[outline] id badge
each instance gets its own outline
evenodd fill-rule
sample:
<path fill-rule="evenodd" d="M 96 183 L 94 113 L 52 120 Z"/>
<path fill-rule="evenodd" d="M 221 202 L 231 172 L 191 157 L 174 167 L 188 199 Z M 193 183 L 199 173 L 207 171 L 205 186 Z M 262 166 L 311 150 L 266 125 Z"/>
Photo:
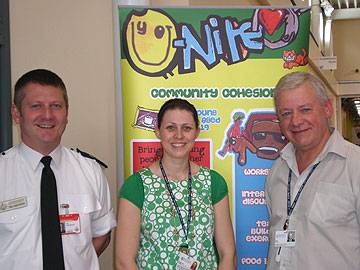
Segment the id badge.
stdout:
<path fill-rule="evenodd" d="M 60 224 L 61 232 L 63 235 L 72 234 L 79 234 L 81 233 L 80 222 L 80 216 L 78 213 L 74 213 L 72 214 L 65 214 L 59 215 L 60 220 Z"/>
<path fill-rule="evenodd" d="M 276 231 L 275 234 L 275 247 L 295 247 L 296 243 L 296 231 L 294 230 L 287 230 L 283 231 Z"/>
<path fill-rule="evenodd" d="M 179 260 L 176 266 L 176 270 L 197 270 L 200 264 L 199 261 L 196 260 L 190 256 L 182 252 L 179 252 Z"/>

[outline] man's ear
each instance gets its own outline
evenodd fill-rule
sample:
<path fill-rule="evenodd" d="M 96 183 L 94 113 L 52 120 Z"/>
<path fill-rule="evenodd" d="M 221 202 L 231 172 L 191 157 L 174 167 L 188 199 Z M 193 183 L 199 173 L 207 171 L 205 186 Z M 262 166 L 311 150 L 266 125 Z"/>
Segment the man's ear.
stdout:
<path fill-rule="evenodd" d="M 324 107 L 324 109 L 327 116 L 327 118 L 331 119 L 330 118 L 332 117 L 333 113 L 334 109 L 333 111 L 333 106 L 331 100 L 329 99 L 325 102 Z"/>
<path fill-rule="evenodd" d="M 21 113 L 18 109 L 15 104 L 12 104 L 11 108 L 11 112 L 13 120 L 16 124 L 19 124 L 20 122 L 21 117 Z"/>

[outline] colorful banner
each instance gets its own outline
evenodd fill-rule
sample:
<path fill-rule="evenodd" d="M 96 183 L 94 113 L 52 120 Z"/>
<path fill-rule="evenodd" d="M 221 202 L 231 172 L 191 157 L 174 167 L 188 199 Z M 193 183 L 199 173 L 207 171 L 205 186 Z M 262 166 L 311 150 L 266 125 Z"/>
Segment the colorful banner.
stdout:
<path fill-rule="evenodd" d="M 153 132 L 156 125 L 156 118 L 159 107 L 168 99 L 177 97 L 187 99 L 196 106 L 200 119 L 201 136 L 196 142 L 192 152 L 191 159 L 201 165 L 213 168 L 224 176 L 228 184 L 232 209 L 238 259 L 238 269 L 265 269 L 268 241 L 268 219 L 264 196 L 264 181 L 274 159 L 278 158 L 279 152 L 286 143 L 286 139 L 282 136 L 273 107 L 273 88 L 280 77 L 289 72 L 307 69 L 310 15 L 309 9 L 291 8 L 272 9 L 268 8 L 197 9 L 177 8 L 156 9 L 119 7 L 119 21 L 121 52 L 121 73 L 123 104 L 124 149 L 125 177 L 139 169 L 152 163 L 161 156 L 161 147 Z"/>

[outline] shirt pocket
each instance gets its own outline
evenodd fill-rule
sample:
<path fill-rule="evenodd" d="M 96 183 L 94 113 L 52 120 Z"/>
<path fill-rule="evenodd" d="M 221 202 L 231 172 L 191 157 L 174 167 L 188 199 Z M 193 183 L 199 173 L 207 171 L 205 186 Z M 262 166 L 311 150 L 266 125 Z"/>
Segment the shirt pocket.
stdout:
<path fill-rule="evenodd" d="M 1 241 L 0 248 L 0 254 L 3 255 L 10 254 L 21 251 L 26 250 L 34 249 L 35 238 L 39 235 L 38 224 L 37 220 L 38 216 L 36 213 L 37 207 L 33 197 L 27 197 L 27 205 L 21 208 L 15 209 L 0 213 L 0 237 Z"/>
<path fill-rule="evenodd" d="M 91 226 L 92 222 L 92 216 L 101 209 L 101 205 L 97 198 L 89 194 L 63 194 L 59 203 L 60 205 L 64 204 L 68 205 L 68 214 L 79 214 L 80 220 L 80 234 L 71 234 L 63 235 L 63 241 L 71 241 L 76 246 L 82 246 L 89 245 L 92 240 L 92 230 Z M 66 213 L 64 208 L 60 208 L 60 214 L 64 214 Z"/>
<path fill-rule="evenodd" d="M 63 204 L 68 204 L 69 208 L 69 212 L 74 212 L 78 213 L 89 214 L 97 211 L 101 209 L 101 207 L 100 203 L 95 196 L 93 196 L 90 194 L 63 194 L 61 200 L 60 205 Z"/>
<path fill-rule="evenodd" d="M 331 183 L 319 182 L 309 214 L 309 218 L 313 223 L 322 225 L 323 226 L 333 226 L 345 224 L 350 222 L 356 217 L 355 204 L 355 197 L 353 193 L 347 188 L 343 186 Z"/>

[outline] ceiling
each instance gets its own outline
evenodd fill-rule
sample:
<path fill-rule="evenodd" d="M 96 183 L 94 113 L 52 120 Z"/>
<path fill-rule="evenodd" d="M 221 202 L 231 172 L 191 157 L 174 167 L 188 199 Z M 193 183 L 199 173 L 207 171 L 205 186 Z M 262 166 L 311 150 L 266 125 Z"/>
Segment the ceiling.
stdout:
<path fill-rule="evenodd" d="M 333 55 L 337 57 L 337 68 L 334 73 L 334 75 L 339 84 L 346 83 L 344 84 L 355 83 L 351 87 L 359 88 L 358 92 L 360 96 L 360 55 L 358 52 L 360 48 L 360 0 L 320 0 L 320 5 L 325 15 L 327 10 L 331 14 L 326 17 L 332 21 L 331 24 Z"/>
<path fill-rule="evenodd" d="M 343 9 L 356 8 L 360 8 L 360 1 L 358 0 L 330 0 L 330 2 L 335 9 Z"/>
<path fill-rule="evenodd" d="M 360 0 L 320 0 L 321 4 L 328 1 L 334 9 L 334 11 L 331 16 L 332 20 L 341 20 L 356 19 L 360 19 Z"/>

